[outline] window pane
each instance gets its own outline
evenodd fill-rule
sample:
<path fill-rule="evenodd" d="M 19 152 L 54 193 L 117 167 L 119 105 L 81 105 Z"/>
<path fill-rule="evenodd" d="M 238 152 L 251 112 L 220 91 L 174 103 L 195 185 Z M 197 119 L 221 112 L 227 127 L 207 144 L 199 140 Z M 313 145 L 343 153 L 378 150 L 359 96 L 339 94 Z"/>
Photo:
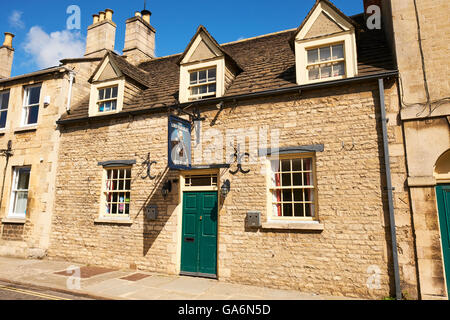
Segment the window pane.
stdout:
<path fill-rule="evenodd" d="M 40 93 L 41 87 L 33 87 L 28 89 L 29 91 L 29 101 L 28 103 L 29 105 L 34 104 L 38 104 L 40 99 Z"/>
<path fill-rule="evenodd" d="M 104 111 L 110 111 L 111 109 L 111 102 L 109 101 L 107 102 L 105 102 L 104 107 Z"/>
<path fill-rule="evenodd" d="M 105 95 L 105 91 L 104 89 L 100 89 L 99 92 L 99 100 L 103 100 Z"/>
<path fill-rule="evenodd" d="M 311 171 L 312 169 L 312 165 L 311 167 L 312 161 L 312 159 L 310 158 L 307 158 L 303 159 L 303 171 Z"/>
<path fill-rule="evenodd" d="M 318 49 L 314 49 L 312 50 L 308 50 L 308 64 L 314 63 L 318 62 Z"/>
<path fill-rule="evenodd" d="M 302 184 L 302 174 L 300 173 L 294 173 L 293 176 L 293 185 L 296 186 L 301 186 Z"/>
<path fill-rule="evenodd" d="M 39 106 L 32 106 L 34 107 L 29 107 L 28 110 L 27 124 L 36 124 L 38 119 Z"/>
<path fill-rule="evenodd" d="M 344 63 L 342 62 L 334 65 L 333 66 L 333 76 L 343 76 L 345 73 L 344 67 Z"/>
<path fill-rule="evenodd" d="M 320 48 L 320 61 L 325 61 L 330 60 L 331 56 L 331 48 L 329 47 L 322 47 L 324 48 Z"/>
<path fill-rule="evenodd" d="M 118 89 L 117 85 L 116 87 L 113 87 L 112 90 L 112 98 L 117 98 Z"/>
<path fill-rule="evenodd" d="M 104 103 L 100 103 L 99 106 L 99 112 L 104 112 Z"/>
<path fill-rule="evenodd" d="M 4 92 L 1 96 L 0 103 L 0 108 L 1 110 L 5 110 L 8 109 L 9 99 L 9 92 L 5 93 Z"/>
<path fill-rule="evenodd" d="M 28 190 L 29 181 L 30 173 L 30 169 L 26 168 L 21 168 L 23 169 L 18 169 L 17 173 L 18 175 L 17 180 L 17 184 L 16 189 L 19 190 Z"/>
<path fill-rule="evenodd" d="M 215 83 L 213 84 L 208 85 L 208 92 L 216 92 L 216 85 Z"/>
<path fill-rule="evenodd" d="M 283 204 L 283 216 L 293 216 L 292 208 L 292 204 L 290 203 L 288 204 Z"/>
<path fill-rule="evenodd" d="M 117 102 L 118 101 L 114 100 L 112 101 L 111 102 L 111 110 L 116 110 L 117 106 Z"/>
<path fill-rule="evenodd" d="M 203 83 L 206 82 L 206 70 L 203 70 L 198 72 L 199 76 L 199 83 Z"/>
<path fill-rule="evenodd" d="M 27 205 L 27 201 L 28 193 L 27 191 L 23 192 L 16 192 L 15 195 L 13 212 L 17 214 L 26 214 Z"/>
<path fill-rule="evenodd" d="M 288 202 L 292 201 L 292 190 L 290 189 L 288 190 L 283 190 L 283 202 Z"/>
<path fill-rule="evenodd" d="M 4 128 L 6 127 L 7 111 L 4 111 L 0 112 L 0 128 Z"/>
<path fill-rule="evenodd" d="M 126 169 L 126 178 L 131 178 L 131 169 Z"/>
<path fill-rule="evenodd" d="M 344 58 L 343 47 L 343 45 L 341 44 L 339 45 L 334 45 L 332 48 L 332 59 L 335 59 L 333 60 Z"/>
<path fill-rule="evenodd" d="M 207 93 L 207 85 L 203 85 L 205 86 L 200 86 L 199 89 L 199 94 L 202 94 Z"/>
<path fill-rule="evenodd" d="M 216 69 L 209 69 L 208 72 L 208 81 L 215 81 L 216 79 Z"/>
<path fill-rule="evenodd" d="M 285 174 L 282 174 L 282 186 L 292 186 L 291 181 L 291 174 L 289 173 Z"/>
<path fill-rule="evenodd" d="M 304 211 L 303 211 L 304 209 L 303 204 L 299 203 L 295 203 L 297 204 L 294 204 L 294 216 L 299 217 L 303 217 L 304 215 Z"/>
<path fill-rule="evenodd" d="M 287 172 L 291 171 L 290 162 L 292 161 L 288 160 L 282 160 L 281 163 L 282 170 L 283 172 Z"/>
<path fill-rule="evenodd" d="M 199 88 L 197 87 L 195 87 L 191 89 L 191 94 L 194 95 L 198 95 L 199 91 Z"/>
<path fill-rule="evenodd" d="M 196 84 L 197 82 L 198 77 L 198 73 L 197 72 L 194 72 L 190 73 L 190 84 Z"/>
<path fill-rule="evenodd" d="M 313 211 L 313 205 L 308 203 L 306 203 L 305 206 L 305 216 L 310 217 L 314 216 Z"/>
<path fill-rule="evenodd" d="M 325 66 L 321 68 L 321 78 L 326 78 L 331 77 L 331 65 L 329 66 Z"/>
<path fill-rule="evenodd" d="M 314 201 L 314 190 L 312 189 L 307 189 L 303 190 L 305 191 L 305 201 Z"/>
<path fill-rule="evenodd" d="M 309 80 L 314 80 L 319 79 L 319 69 L 318 67 L 316 68 L 311 68 L 308 70 L 308 74 Z"/>
<path fill-rule="evenodd" d="M 312 173 L 303 173 L 303 185 L 306 186 L 312 186 L 313 184 Z"/>
<path fill-rule="evenodd" d="M 301 171 L 301 159 L 293 159 L 292 162 L 292 171 Z"/>
<path fill-rule="evenodd" d="M 111 88 L 106 88 L 105 91 L 105 99 L 109 99 L 111 98 L 111 94 L 112 90 Z"/>
<path fill-rule="evenodd" d="M 295 189 L 293 190 L 294 196 L 294 201 L 304 201 L 303 196 L 303 190 L 301 189 Z"/>

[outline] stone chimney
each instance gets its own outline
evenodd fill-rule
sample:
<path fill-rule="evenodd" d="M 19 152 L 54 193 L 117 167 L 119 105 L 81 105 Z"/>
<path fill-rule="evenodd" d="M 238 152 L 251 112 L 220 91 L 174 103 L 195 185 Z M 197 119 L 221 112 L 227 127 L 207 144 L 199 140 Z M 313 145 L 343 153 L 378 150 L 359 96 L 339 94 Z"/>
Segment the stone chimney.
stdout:
<path fill-rule="evenodd" d="M 151 12 L 147 10 L 143 10 L 142 12 L 136 12 L 134 17 L 131 18 L 126 21 L 125 42 L 123 52 L 123 54 L 129 62 L 136 65 L 143 61 L 151 59 L 155 57 L 155 29 L 150 24 L 150 20 Z"/>
<path fill-rule="evenodd" d="M 3 45 L 0 48 L 0 78 L 8 78 L 11 76 L 11 72 L 14 54 L 14 50 L 12 46 L 12 40 L 14 36 L 12 33 L 6 32 L 5 33 L 5 37 Z"/>
<path fill-rule="evenodd" d="M 114 50 L 115 40 L 116 24 L 112 20 L 113 10 L 109 9 L 105 10 L 93 15 L 93 24 L 88 27 L 85 57 L 97 57 L 102 56 L 106 53 L 105 50 Z"/>

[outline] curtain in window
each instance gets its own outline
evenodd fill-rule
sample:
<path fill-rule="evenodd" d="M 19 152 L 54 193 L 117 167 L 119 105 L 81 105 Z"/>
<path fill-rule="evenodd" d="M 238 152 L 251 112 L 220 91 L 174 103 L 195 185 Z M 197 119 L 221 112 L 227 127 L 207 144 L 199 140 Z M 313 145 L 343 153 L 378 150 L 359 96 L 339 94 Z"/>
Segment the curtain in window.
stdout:
<path fill-rule="evenodd" d="M 272 177 L 272 185 L 279 187 L 281 186 L 280 179 L 280 174 L 276 172 L 279 172 L 279 160 L 273 160 L 275 161 L 271 161 Z M 273 211 L 274 215 L 279 216 L 283 215 L 282 214 L 281 209 L 281 190 L 278 189 L 273 191 L 273 202 L 277 202 L 273 205 Z"/>

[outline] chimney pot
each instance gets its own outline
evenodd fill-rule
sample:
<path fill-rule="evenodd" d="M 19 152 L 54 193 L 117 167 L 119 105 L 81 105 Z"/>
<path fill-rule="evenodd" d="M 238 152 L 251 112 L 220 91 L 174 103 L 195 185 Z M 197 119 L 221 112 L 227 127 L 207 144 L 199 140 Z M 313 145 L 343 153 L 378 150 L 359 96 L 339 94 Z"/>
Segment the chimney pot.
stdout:
<path fill-rule="evenodd" d="M 112 16 L 114 12 L 112 9 L 105 9 L 105 19 L 111 21 L 112 21 Z"/>
<path fill-rule="evenodd" d="M 7 32 L 4 33 L 5 37 L 3 45 L 4 46 L 11 48 L 12 48 L 12 39 L 14 38 L 14 34 Z"/>
<path fill-rule="evenodd" d="M 150 24 L 150 20 L 151 12 L 147 10 L 145 10 L 141 11 L 141 12 L 143 20 L 149 24 Z"/>
<path fill-rule="evenodd" d="M 136 11 L 135 14 L 136 17 L 141 17 L 141 13 L 138 11 Z"/>
<path fill-rule="evenodd" d="M 106 12 L 102 11 L 100 12 L 99 13 L 99 21 L 104 21 L 105 19 L 105 13 Z"/>
<path fill-rule="evenodd" d="M 97 23 L 98 21 L 99 23 L 99 15 L 97 14 L 93 14 L 93 24 Z"/>

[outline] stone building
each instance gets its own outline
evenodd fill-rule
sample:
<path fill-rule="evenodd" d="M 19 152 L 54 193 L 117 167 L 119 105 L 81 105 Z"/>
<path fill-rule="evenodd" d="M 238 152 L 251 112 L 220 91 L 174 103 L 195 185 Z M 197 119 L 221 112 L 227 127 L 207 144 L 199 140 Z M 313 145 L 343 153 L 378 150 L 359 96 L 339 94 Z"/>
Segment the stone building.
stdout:
<path fill-rule="evenodd" d="M 155 58 L 155 30 L 150 23 L 150 12 L 144 11 L 127 20 L 123 56 L 112 52 L 113 24 L 102 22 L 97 15 L 88 30 L 87 54 L 102 58 L 83 85 L 91 92 L 58 120 L 60 141 L 49 257 L 105 266 L 214 278 L 224 281 L 293 289 L 324 294 L 379 298 L 401 294 L 409 298 L 419 298 L 415 242 L 407 180 L 408 176 L 402 123 L 398 119 L 401 114 L 397 67 L 392 49 L 392 33 L 368 29 L 364 14 L 348 17 L 327 0 L 318 0 L 298 28 L 224 44 L 218 44 L 205 27 L 200 26 L 183 53 Z M 98 45 L 99 34 L 110 34 L 102 45 Z"/>
<path fill-rule="evenodd" d="M 49 245 L 55 190 L 55 183 L 60 136 L 56 122 L 65 112 L 70 112 L 70 106 L 80 101 L 90 92 L 90 86 L 86 85 L 86 81 L 102 58 L 91 56 L 79 59 L 67 59 L 57 66 L 22 75 L 11 77 L 14 52 L 12 41 L 14 35 L 5 32 L 5 40 L 0 49 L 0 168 L 1 172 L 0 187 L 0 255 L 19 257 L 27 257 L 42 258 L 46 256 Z"/>
<path fill-rule="evenodd" d="M 399 103 L 401 107 L 400 117 L 394 121 L 401 122 L 405 140 L 405 148 L 407 159 L 407 186 L 410 191 L 410 196 L 412 215 L 411 220 L 414 231 L 414 247 L 417 257 L 417 270 L 418 282 L 421 298 L 448 298 L 450 283 L 450 247 L 449 243 L 450 203 L 450 129 L 450 88 L 448 59 L 450 55 L 449 43 L 450 39 L 450 2 L 442 0 L 412 0 L 408 1 L 392 0 L 390 7 L 388 1 L 383 2 L 386 11 L 391 11 L 385 20 L 390 22 L 387 32 L 393 36 L 390 43 L 395 52 L 399 73 Z"/>

